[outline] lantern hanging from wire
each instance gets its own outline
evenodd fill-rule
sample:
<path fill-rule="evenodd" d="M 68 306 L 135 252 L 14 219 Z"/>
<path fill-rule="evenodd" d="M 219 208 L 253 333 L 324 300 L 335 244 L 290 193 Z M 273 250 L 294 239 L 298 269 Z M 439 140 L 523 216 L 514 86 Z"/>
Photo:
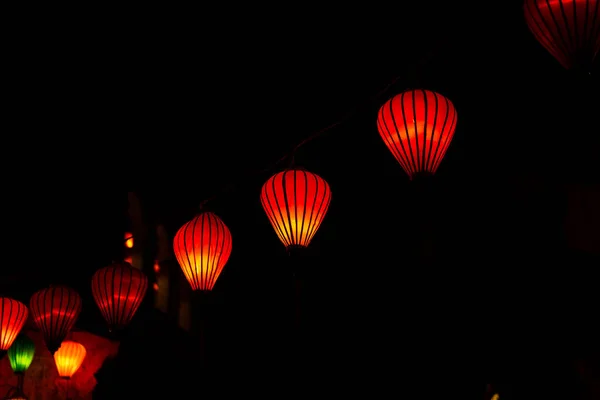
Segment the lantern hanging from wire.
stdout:
<path fill-rule="evenodd" d="M 46 346 L 52 355 L 56 352 L 67 335 L 71 331 L 77 320 L 81 311 L 82 304 L 80 295 L 72 288 L 65 286 L 51 286 L 33 294 L 30 300 L 30 307 L 33 320 L 36 325 L 42 332 Z"/>
<path fill-rule="evenodd" d="M 0 359 L 4 357 L 23 327 L 28 317 L 28 309 L 24 304 L 16 300 L 6 297 L 0 297 Z"/>
<path fill-rule="evenodd" d="M 202 212 L 179 229 L 174 238 L 174 252 L 177 260 L 186 278 L 191 286 L 192 290 L 211 291 L 229 258 L 232 250 L 232 239 L 230 231 L 221 219 L 212 212 Z"/>
<path fill-rule="evenodd" d="M 122 329 L 129 324 L 142 302 L 147 290 L 148 284 L 148 279 L 145 274 L 141 271 L 132 267 L 132 265 L 126 262 L 120 262 L 100 269 L 92 276 L 92 294 L 97 305 L 103 317 L 107 323 L 110 331 L 118 330 Z"/>
<path fill-rule="evenodd" d="M 266 214 L 278 237 L 287 249 L 298 247 L 304 248 L 308 246 L 319 228 L 328 210 L 331 199 L 331 191 L 327 182 L 318 175 L 299 168 L 294 168 L 277 173 L 267 180 L 261 191 L 261 203 Z"/>
<path fill-rule="evenodd" d="M 526 23 L 536 39 L 564 68 L 569 69 L 576 67 L 590 68 L 600 48 L 600 0 L 524 0 L 524 12 Z"/>
<path fill-rule="evenodd" d="M 32 363 L 35 353 L 35 345 L 32 339 L 24 334 L 20 334 L 16 339 L 8 351 L 8 357 L 12 369 L 15 374 L 24 374 Z"/>
<path fill-rule="evenodd" d="M 411 179 L 418 175 L 431 175 L 436 172 L 453 138 L 457 122 L 457 114 L 453 103 L 445 97 L 433 91 L 420 89 L 406 91 L 391 98 L 380 109 L 378 114 L 377 125 L 380 135 L 388 148 Z"/>
<path fill-rule="evenodd" d="M 62 342 L 60 347 L 54 354 L 55 363 L 60 377 L 64 379 L 70 379 L 75 374 L 82 364 L 86 355 L 86 350 L 83 345 L 74 341 L 66 340 Z"/>

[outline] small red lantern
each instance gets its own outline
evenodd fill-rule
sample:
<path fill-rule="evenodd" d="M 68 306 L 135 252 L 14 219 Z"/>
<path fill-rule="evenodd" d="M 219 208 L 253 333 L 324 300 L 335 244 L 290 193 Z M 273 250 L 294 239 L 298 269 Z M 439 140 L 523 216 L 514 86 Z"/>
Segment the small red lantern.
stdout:
<path fill-rule="evenodd" d="M 406 91 L 395 96 L 386 102 L 379 110 L 377 122 L 378 130 L 386 145 L 411 179 L 418 174 L 430 175 L 435 173 L 447 150 L 455 132 L 457 121 L 457 114 L 454 106 L 450 100 L 440 94 L 427 90 L 420 89 Z"/>
<path fill-rule="evenodd" d="M 193 290 L 211 291 L 229 258 L 232 250 L 232 239 L 230 231 L 221 219 L 212 212 L 203 212 L 182 226 L 177 232 L 174 238 L 174 251 L 176 258 Z"/>
<path fill-rule="evenodd" d="M 86 348 L 81 344 L 74 341 L 64 341 L 59 348 L 54 354 L 55 363 L 60 377 L 64 379 L 70 379 L 81 366 L 86 355 Z"/>
<path fill-rule="evenodd" d="M 92 292 L 94 299 L 104 318 L 107 321 L 110 331 L 122 329 L 130 322 L 140 305 L 146 293 L 148 283 L 148 279 L 145 274 L 141 271 L 132 267 L 129 263 L 124 262 L 120 263 L 115 263 L 109 266 L 99 269 L 92 277 Z"/>
<path fill-rule="evenodd" d="M 319 228 L 327 212 L 331 199 L 331 191 L 327 182 L 316 174 L 300 169 L 292 169 L 280 172 L 269 178 L 262 188 L 261 195 L 261 203 L 278 237 L 287 248 L 298 247 L 307 247 Z"/>
<path fill-rule="evenodd" d="M 524 11 L 526 23 L 538 42 L 566 69 L 570 69 L 574 67 L 590 67 L 596 55 L 600 49 L 600 0 L 525 0 Z"/>
<path fill-rule="evenodd" d="M 67 335 L 71 330 L 75 324 L 81 311 L 82 304 L 80 296 L 75 290 L 65 286 L 52 286 L 48 288 L 40 290 L 33 294 L 30 300 L 30 308 L 32 317 L 35 324 L 42 332 L 46 346 L 52 355 L 56 352 Z"/>
<path fill-rule="evenodd" d="M 13 299 L 5 297 L 0 297 L 0 359 L 3 357 L 14 342 L 26 321 L 28 316 L 28 308 L 22 303 Z"/>

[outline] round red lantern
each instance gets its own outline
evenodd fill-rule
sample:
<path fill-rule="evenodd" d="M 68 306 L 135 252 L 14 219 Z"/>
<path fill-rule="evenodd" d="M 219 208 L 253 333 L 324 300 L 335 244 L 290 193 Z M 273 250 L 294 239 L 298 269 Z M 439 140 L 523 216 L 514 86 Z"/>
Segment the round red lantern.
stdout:
<path fill-rule="evenodd" d="M 108 324 L 110 331 L 118 330 L 124 328 L 131 320 L 138 309 L 146 293 L 148 285 L 148 279 L 145 274 L 141 271 L 132 267 L 132 265 L 126 262 L 116 263 L 100 269 L 92 276 L 92 292 L 94 299 L 104 318 Z"/>
<path fill-rule="evenodd" d="M 454 106 L 449 99 L 433 91 L 421 89 L 406 91 L 395 96 L 386 102 L 379 110 L 377 122 L 378 131 L 388 148 L 411 179 L 420 174 L 430 175 L 435 173 L 447 150 L 455 132 L 457 121 L 457 114 Z"/>
<path fill-rule="evenodd" d="M 286 248 L 299 247 L 307 247 L 319 228 L 327 212 L 331 199 L 331 191 L 327 182 L 316 174 L 300 169 L 292 169 L 280 172 L 269 178 L 262 188 L 261 195 L 261 203 L 277 235 Z"/>
<path fill-rule="evenodd" d="M 81 311 L 82 304 L 80 295 L 73 289 L 65 286 L 52 286 L 48 288 L 40 290 L 33 294 L 30 300 L 30 308 L 33 321 L 42 332 L 46 346 L 52 355 L 56 352 L 67 335 L 71 330 L 75 324 Z"/>
<path fill-rule="evenodd" d="M 0 359 L 4 356 L 12 345 L 27 320 L 28 314 L 28 308 L 22 303 L 13 299 L 5 297 L 0 297 Z"/>
<path fill-rule="evenodd" d="M 567 70 L 575 67 L 589 68 L 600 48 L 600 0 L 525 0 L 524 11 L 526 23 L 538 42 Z"/>
<path fill-rule="evenodd" d="M 232 250 L 232 239 L 230 231 L 221 219 L 212 212 L 202 212 L 193 219 L 184 224 L 177 232 L 174 238 L 174 252 L 177 260 L 193 290 L 211 291 L 229 258 Z"/>
<path fill-rule="evenodd" d="M 54 354 L 55 363 L 60 377 L 64 379 L 70 379 L 81 366 L 86 355 L 86 348 L 81 344 L 74 341 L 64 341 L 59 348 Z"/>

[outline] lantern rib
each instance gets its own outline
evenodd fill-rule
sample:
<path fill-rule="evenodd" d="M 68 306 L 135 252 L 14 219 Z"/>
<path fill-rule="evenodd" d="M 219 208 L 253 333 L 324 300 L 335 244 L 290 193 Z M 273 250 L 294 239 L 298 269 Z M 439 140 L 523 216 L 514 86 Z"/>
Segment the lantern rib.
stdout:
<path fill-rule="evenodd" d="M 8 351 L 22 329 L 27 319 L 29 312 L 26 306 L 22 303 L 13 299 L 5 297 L 0 297 L 0 351 L 4 352 Z"/>
<path fill-rule="evenodd" d="M 393 99 L 389 102 L 390 114 L 396 135 L 399 143 L 404 153 L 404 157 L 396 158 L 402 160 L 405 165 L 404 169 L 409 175 L 412 175 L 412 167 L 410 164 L 410 160 L 409 151 L 405 148 L 403 139 L 397 124 L 396 117 L 394 111 L 394 101 Z M 387 127 L 387 122 L 384 117 L 384 121 Z M 397 149 L 396 145 L 393 146 Z"/>
<path fill-rule="evenodd" d="M 439 103 L 437 94 L 433 93 L 432 97 L 435 105 L 433 112 L 433 123 L 431 127 L 431 138 L 429 144 L 429 148 L 426 153 L 427 157 L 427 161 L 425 167 L 424 165 L 424 170 L 432 170 L 435 163 L 435 153 L 431 150 L 433 150 L 433 144 L 435 140 L 435 133 L 437 124 L 439 107 Z M 429 121 L 428 106 L 425 109 L 425 123 L 426 129 L 429 124 L 428 121 Z M 428 93 L 423 90 L 423 94 L 427 99 Z"/>
<path fill-rule="evenodd" d="M 377 122 L 378 130 L 387 134 L 382 136 L 382 137 L 387 146 L 390 150 L 395 158 L 400 164 L 402 168 L 406 171 L 408 171 L 408 168 L 405 159 L 406 156 L 400 153 L 398 146 L 391 139 L 393 135 L 387 125 L 386 121 L 381 122 L 382 118 L 381 115 L 379 115 Z M 400 144 L 400 148 L 404 151 L 404 149 L 398 133 L 397 137 Z M 380 114 L 383 112 L 380 110 Z"/>

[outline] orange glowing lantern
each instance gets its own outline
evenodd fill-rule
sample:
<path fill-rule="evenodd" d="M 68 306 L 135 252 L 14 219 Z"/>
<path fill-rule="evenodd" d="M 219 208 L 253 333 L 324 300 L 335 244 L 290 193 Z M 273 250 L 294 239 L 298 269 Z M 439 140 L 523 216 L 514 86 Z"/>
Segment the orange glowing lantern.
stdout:
<path fill-rule="evenodd" d="M 132 234 L 128 232 L 126 233 L 125 234 L 125 244 L 126 248 L 133 248 L 134 244 L 134 238 Z"/>
<path fill-rule="evenodd" d="M 387 147 L 411 179 L 417 175 L 430 175 L 435 173 L 447 150 L 455 132 L 457 121 L 457 114 L 451 101 L 439 94 L 432 91 L 419 89 L 406 91 L 395 96 L 386 102 L 379 110 L 377 122 L 378 130 Z"/>
<path fill-rule="evenodd" d="M 41 290 L 33 294 L 30 300 L 30 308 L 32 317 L 35 324 L 42 332 L 46 346 L 52 355 L 57 351 L 65 337 L 71 330 L 75 324 L 81 311 L 82 304 L 80 296 L 75 290 L 65 286 L 53 286 Z"/>
<path fill-rule="evenodd" d="M 538 42 L 566 69 L 577 67 L 589 68 L 600 48 L 600 0 L 525 0 L 524 11 L 526 23 Z"/>
<path fill-rule="evenodd" d="M 232 239 L 230 231 L 221 219 L 212 212 L 203 212 L 182 226 L 177 232 L 174 238 L 174 251 L 176 258 L 193 290 L 211 291 L 229 258 L 232 250 Z"/>
<path fill-rule="evenodd" d="M 0 297 L 0 359 L 5 355 L 14 342 L 26 321 L 28 316 L 28 308 L 22 303 L 13 299 L 5 297 Z"/>
<path fill-rule="evenodd" d="M 81 344 L 74 341 L 63 341 L 60 347 L 54 354 L 55 363 L 60 377 L 64 379 L 70 379 L 81 366 L 86 355 L 86 348 Z"/>
<path fill-rule="evenodd" d="M 141 271 L 132 267 L 130 263 L 115 263 L 109 266 L 99 269 L 92 277 L 92 292 L 94 299 L 104 318 L 107 321 L 110 331 L 121 329 L 128 325 L 138 309 L 146 293 L 148 285 L 148 280 L 145 274 Z"/>
<path fill-rule="evenodd" d="M 300 169 L 291 169 L 280 172 L 269 178 L 262 188 L 261 195 L 261 203 L 277 235 L 283 244 L 289 249 L 293 247 L 307 247 L 319 228 L 327 212 L 331 199 L 331 191 L 327 182 L 316 174 Z"/>

